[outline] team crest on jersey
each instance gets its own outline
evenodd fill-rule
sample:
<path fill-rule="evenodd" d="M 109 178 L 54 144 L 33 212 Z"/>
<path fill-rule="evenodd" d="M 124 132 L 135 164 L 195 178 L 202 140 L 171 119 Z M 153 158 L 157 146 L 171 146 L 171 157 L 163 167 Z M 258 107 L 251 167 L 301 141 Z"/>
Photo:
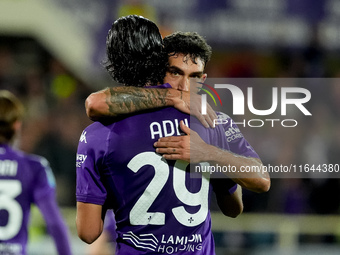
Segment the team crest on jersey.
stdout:
<path fill-rule="evenodd" d="M 84 142 L 87 143 L 86 138 L 86 133 L 88 133 L 84 130 L 81 135 L 80 138 L 80 142 Z"/>

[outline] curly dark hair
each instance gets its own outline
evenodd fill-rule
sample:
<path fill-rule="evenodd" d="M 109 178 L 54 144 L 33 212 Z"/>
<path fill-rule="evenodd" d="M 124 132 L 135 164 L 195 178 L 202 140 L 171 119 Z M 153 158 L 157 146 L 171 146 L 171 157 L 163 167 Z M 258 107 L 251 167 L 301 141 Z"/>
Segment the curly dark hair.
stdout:
<path fill-rule="evenodd" d="M 151 21 L 141 16 L 133 15 L 129 15 L 118 19 L 113 23 L 111 28 L 108 33 L 106 42 L 107 54 L 107 59 L 103 64 L 114 80 L 127 86 L 132 86 L 141 87 L 150 84 L 155 84 L 162 83 L 166 72 L 167 56 L 163 49 L 163 41 L 157 25 Z"/>
<path fill-rule="evenodd" d="M 164 38 L 164 48 L 169 57 L 180 53 L 190 57 L 191 61 L 196 64 L 196 59 L 199 58 L 203 61 L 205 67 L 210 59 L 211 58 L 212 50 L 203 37 L 196 32 L 182 32 L 178 31 L 169 35 Z"/>

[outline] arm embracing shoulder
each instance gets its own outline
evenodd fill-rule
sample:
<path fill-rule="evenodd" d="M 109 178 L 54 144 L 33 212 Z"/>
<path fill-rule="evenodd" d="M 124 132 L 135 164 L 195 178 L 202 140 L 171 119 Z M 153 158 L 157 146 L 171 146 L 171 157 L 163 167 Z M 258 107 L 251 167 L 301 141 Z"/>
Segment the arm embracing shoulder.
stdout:
<path fill-rule="evenodd" d="M 123 115 L 145 110 L 150 109 L 168 106 L 174 106 L 181 103 L 181 101 L 184 106 L 185 104 L 181 98 L 182 92 L 171 88 L 151 88 L 129 87 L 117 87 L 107 88 L 89 95 L 85 102 L 86 112 L 89 118 L 94 121 L 109 117 L 120 117 Z M 190 112 L 190 108 L 186 111 Z"/>
<path fill-rule="evenodd" d="M 225 174 L 234 181 L 240 185 L 244 188 L 257 193 L 267 192 L 270 188 L 270 178 L 268 172 L 262 171 L 262 164 L 261 160 L 257 158 L 247 157 L 235 154 L 207 144 L 206 153 L 206 161 L 210 162 L 214 165 L 216 164 L 220 166 L 229 166 L 233 167 L 236 171 L 227 171 Z M 257 171 L 244 171 L 244 169 L 257 169 Z"/>

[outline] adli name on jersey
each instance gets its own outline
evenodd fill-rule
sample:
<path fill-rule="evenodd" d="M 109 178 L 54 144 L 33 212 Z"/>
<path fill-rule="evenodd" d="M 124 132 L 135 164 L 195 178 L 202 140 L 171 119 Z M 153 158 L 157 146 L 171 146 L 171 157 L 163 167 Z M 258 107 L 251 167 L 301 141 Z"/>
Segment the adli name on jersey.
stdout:
<path fill-rule="evenodd" d="M 180 136 L 181 135 L 179 125 L 180 121 L 177 119 L 173 119 L 175 120 L 165 120 L 161 122 L 152 122 L 150 125 L 150 129 L 151 139 L 157 139 L 162 137 L 166 137 L 176 135 Z M 188 121 L 188 119 L 184 119 L 184 122 L 186 126 L 189 126 Z"/>

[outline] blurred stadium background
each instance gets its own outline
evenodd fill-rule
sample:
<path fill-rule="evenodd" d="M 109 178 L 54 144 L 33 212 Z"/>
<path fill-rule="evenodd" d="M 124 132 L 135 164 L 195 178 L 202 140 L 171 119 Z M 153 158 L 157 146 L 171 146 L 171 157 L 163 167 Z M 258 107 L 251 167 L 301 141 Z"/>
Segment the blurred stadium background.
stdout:
<path fill-rule="evenodd" d="M 299 129 L 283 130 L 279 128 L 241 129 L 266 164 L 278 165 L 292 163 L 325 163 L 340 164 L 340 85 L 337 78 L 340 74 L 340 0 L 264 0 L 260 1 L 242 0 L 175 0 L 169 1 L 147 0 L 0 0 L 0 89 L 10 89 L 23 100 L 28 110 L 19 146 L 25 151 L 45 156 L 50 162 L 57 180 L 57 190 L 58 200 L 71 232 L 75 254 L 86 254 L 87 247 L 75 235 L 75 152 L 82 129 L 90 123 L 85 114 L 84 101 L 87 95 L 95 90 L 114 85 L 100 64 L 105 54 L 105 38 L 112 21 L 121 16 L 131 14 L 143 15 L 158 24 L 164 36 L 174 31 L 196 31 L 205 37 L 213 49 L 213 57 L 207 68 L 208 77 L 240 77 L 255 78 L 300 77 L 334 78 L 330 84 L 316 84 L 307 88 L 312 92 L 311 106 L 313 117 L 302 121 Z M 237 219 L 222 218 L 213 205 L 213 226 L 218 254 L 272 254 L 277 252 L 284 254 L 340 254 L 340 220 L 338 216 L 340 204 L 340 183 L 338 178 L 313 178 L 307 179 L 293 178 L 289 179 L 272 179 L 272 189 L 266 194 L 244 193 L 245 213 Z M 32 221 L 30 247 L 31 254 L 55 254 L 51 239 L 46 235 L 44 225 L 38 212 L 34 210 Z"/>

